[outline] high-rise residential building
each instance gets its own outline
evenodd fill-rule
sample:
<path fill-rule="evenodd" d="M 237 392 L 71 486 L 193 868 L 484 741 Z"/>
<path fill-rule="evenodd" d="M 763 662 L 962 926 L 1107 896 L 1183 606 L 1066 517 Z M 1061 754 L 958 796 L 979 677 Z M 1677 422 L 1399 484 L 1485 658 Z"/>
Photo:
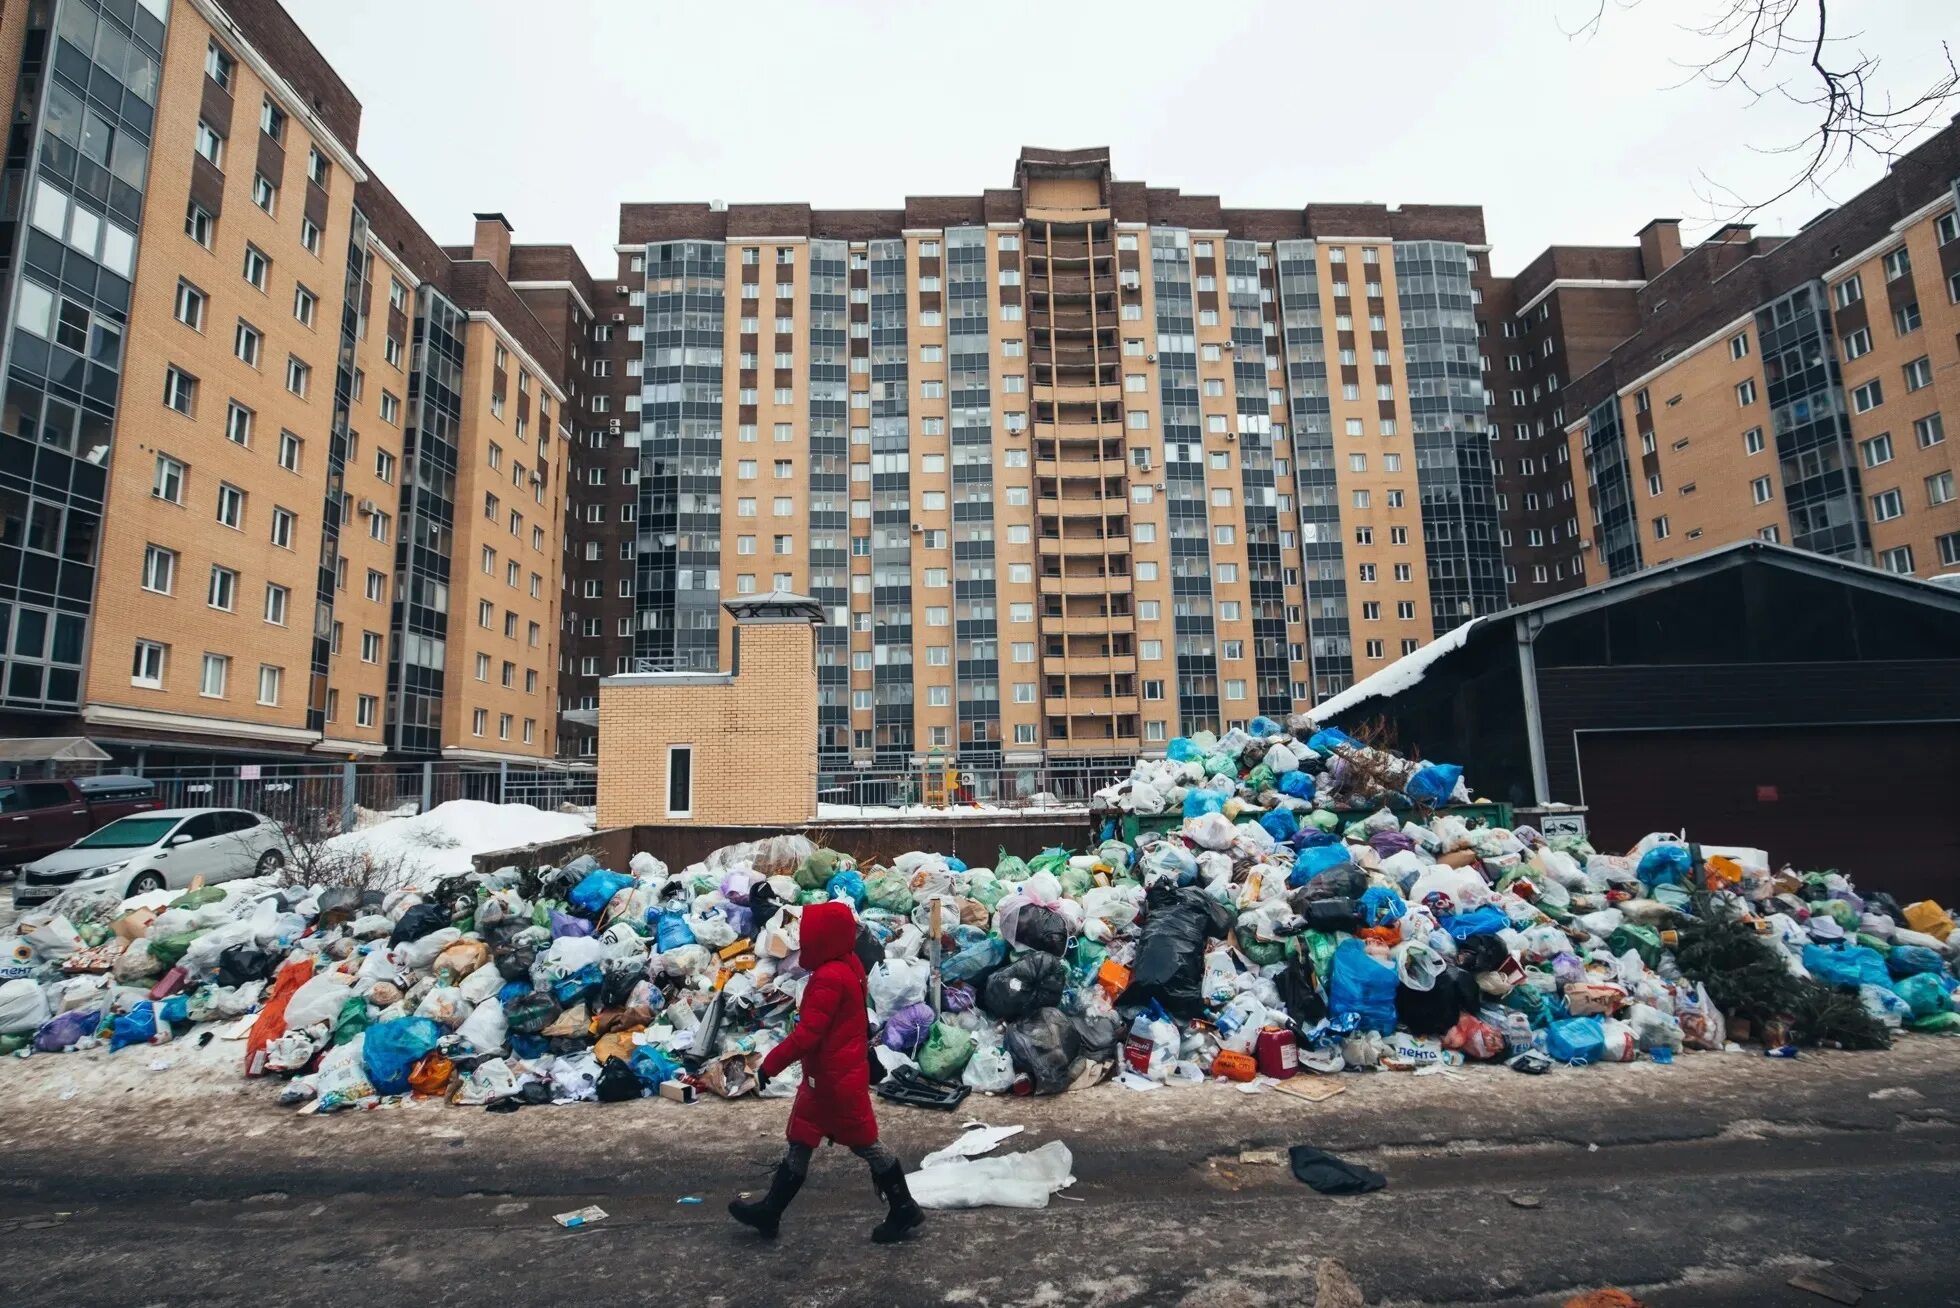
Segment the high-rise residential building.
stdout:
<path fill-rule="evenodd" d="M 562 247 L 516 247 L 499 215 L 479 215 L 473 246 L 446 251 L 424 232 L 357 156 L 360 104 L 274 0 L 45 0 L 0 10 L 0 43 L 14 107 L 0 233 L 5 403 L 0 425 L 0 735 L 77 734 L 161 762 L 333 756 L 544 764 L 556 755 L 564 508 L 577 419 L 571 353 L 590 331 L 590 280 Z"/>
<path fill-rule="evenodd" d="M 1131 757 L 1180 733 L 1291 712 L 1506 601 L 1480 354 L 1490 269 L 1477 207 L 1342 205 L 1250 210 L 1115 177 L 1105 150 L 1026 150 L 1015 162 L 1012 186 L 962 198 L 911 199 L 899 210 L 822 211 L 799 205 L 626 204 L 621 211 L 618 278 L 599 306 L 588 367 L 597 411 L 584 439 L 603 452 L 609 481 L 573 487 L 571 546 L 610 568 L 632 538 L 636 585 L 566 597 L 567 626 L 606 642 L 586 668 L 725 668 L 731 639 L 721 600 L 780 589 L 814 595 L 834 616 L 818 635 L 822 765 L 902 764 L 935 751 L 977 764 Z M 597 693 L 589 672 L 566 678 L 575 703 Z"/>
<path fill-rule="evenodd" d="M 1569 378 L 1563 412 L 1586 543 L 1580 554 L 1587 582 L 1597 582 L 1752 536 L 1921 577 L 1960 567 L 1960 507 L 1949 431 L 1960 417 L 1960 218 L 1955 208 L 1960 166 L 1960 125 L 1950 125 L 1893 164 L 1882 180 L 1787 238 L 1755 236 L 1746 226 L 1727 226 L 1631 290 L 1633 328 L 1596 365 Z"/>

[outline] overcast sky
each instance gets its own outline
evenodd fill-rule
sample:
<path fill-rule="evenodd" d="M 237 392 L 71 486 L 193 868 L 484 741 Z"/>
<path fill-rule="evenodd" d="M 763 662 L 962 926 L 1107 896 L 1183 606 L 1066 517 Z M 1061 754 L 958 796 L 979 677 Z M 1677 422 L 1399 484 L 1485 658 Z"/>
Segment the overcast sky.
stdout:
<path fill-rule="evenodd" d="M 1625 243 L 1649 217 L 1680 216 L 1693 236 L 1715 218 L 1707 178 L 1756 201 L 1783 189 L 1794 164 L 1760 149 L 1803 139 L 1814 111 L 1734 89 L 1674 88 L 1706 41 L 1683 29 L 1724 6 L 1725 0 L 1610 0 L 1598 35 L 1571 39 L 1596 0 L 1399 0 L 1392 4 L 1283 0 L 1273 3 L 892 2 L 682 3 L 666 0 L 284 0 L 364 106 L 359 151 L 439 242 L 466 241 L 473 210 L 504 211 L 521 241 L 572 241 L 601 280 L 612 275 L 620 201 L 805 201 L 820 207 L 897 208 L 906 195 L 965 194 L 1009 184 L 1018 147 L 1109 145 L 1117 177 L 1219 196 L 1230 207 L 1297 207 L 1308 202 L 1481 203 L 1498 271 L 1513 273 L 1549 243 Z M 1955 0 L 1835 0 L 1832 23 L 1883 60 L 1882 81 L 1917 91 L 1937 72 L 1941 40 L 1960 37 Z M 1867 158 L 1819 193 L 1794 194 L 1757 217 L 1759 231 L 1788 231 L 1876 179 L 1883 165 Z"/>

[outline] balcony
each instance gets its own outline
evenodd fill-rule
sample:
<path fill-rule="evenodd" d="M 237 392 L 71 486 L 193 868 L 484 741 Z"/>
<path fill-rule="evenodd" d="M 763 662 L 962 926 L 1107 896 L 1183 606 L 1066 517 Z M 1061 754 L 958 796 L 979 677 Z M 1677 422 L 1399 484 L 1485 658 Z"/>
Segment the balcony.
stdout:
<path fill-rule="evenodd" d="M 1126 574 L 1072 576 L 1044 575 L 1039 578 L 1039 592 L 1044 595 L 1081 596 L 1098 596 L 1129 593 L 1131 578 Z"/>
<path fill-rule="evenodd" d="M 1138 713 L 1139 701 L 1136 695 L 1116 696 L 1070 695 L 1066 697 L 1048 696 L 1044 702 L 1044 710 L 1051 717 L 1103 717 Z"/>
<path fill-rule="evenodd" d="M 1113 752 L 1139 750 L 1142 746 L 1141 738 L 1135 735 L 1092 737 L 1072 736 L 1065 739 L 1050 738 L 1046 746 L 1049 757 L 1059 757 L 1074 754 L 1105 754 Z"/>
<path fill-rule="evenodd" d="M 1137 658 L 1132 654 L 1112 655 L 1045 655 L 1042 660 L 1042 670 L 1044 676 L 1085 676 L 1134 675 L 1137 671 Z"/>
<path fill-rule="evenodd" d="M 1128 554 L 1132 545 L 1127 535 L 1089 536 L 1070 535 L 1063 537 L 1043 536 L 1039 542 L 1040 552 L 1046 555 L 1059 555 L 1063 557 L 1100 557 L 1106 555 Z"/>
<path fill-rule="evenodd" d="M 1099 636 L 1118 632 L 1129 633 L 1134 621 L 1130 615 L 1080 614 L 1065 614 L 1057 616 L 1043 614 L 1040 619 L 1040 628 L 1044 634 L 1060 634 L 1064 636 Z"/>

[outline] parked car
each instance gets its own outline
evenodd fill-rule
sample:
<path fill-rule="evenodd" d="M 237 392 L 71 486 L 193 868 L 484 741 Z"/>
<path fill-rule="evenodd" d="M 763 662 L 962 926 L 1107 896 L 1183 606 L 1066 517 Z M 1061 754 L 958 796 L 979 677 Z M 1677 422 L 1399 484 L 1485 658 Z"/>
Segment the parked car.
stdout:
<path fill-rule="evenodd" d="M 138 777 L 115 775 L 59 779 L 20 779 L 0 781 L 0 872 L 8 873 L 26 863 L 66 848 L 82 837 L 119 818 L 138 812 L 160 809 L 154 781 Z"/>
<path fill-rule="evenodd" d="M 189 808 L 160 810 L 123 817 L 75 842 L 72 846 L 27 865 L 13 898 L 17 908 L 28 909 L 71 889 L 114 888 L 126 897 L 161 889 L 185 889 L 199 876 L 207 883 L 273 872 L 292 860 L 292 848 L 281 826 L 261 814 L 235 809 Z"/>

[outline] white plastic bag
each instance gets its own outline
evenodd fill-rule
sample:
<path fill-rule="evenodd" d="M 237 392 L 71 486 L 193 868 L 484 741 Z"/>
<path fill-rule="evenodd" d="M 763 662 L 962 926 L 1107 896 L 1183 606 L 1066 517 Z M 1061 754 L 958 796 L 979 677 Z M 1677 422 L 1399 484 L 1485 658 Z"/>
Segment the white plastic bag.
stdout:
<path fill-rule="evenodd" d="M 448 1029 L 455 1029 L 471 1014 L 472 1006 L 457 986 L 437 986 L 429 991 L 422 999 L 416 1010 L 416 1016 L 429 1018 Z"/>
<path fill-rule="evenodd" d="M 435 958 L 450 945 L 461 939 L 463 934 L 460 929 L 452 926 L 439 929 L 416 940 L 404 942 L 394 948 L 394 953 L 398 961 L 410 969 L 416 971 L 424 971 L 432 966 Z"/>
<path fill-rule="evenodd" d="M 18 925 L 20 937 L 33 947 L 42 960 L 61 960 L 84 948 L 84 943 L 76 929 L 66 916 L 57 914 L 50 916 L 32 916 L 23 918 Z"/>
<path fill-rule="evenodd" d="M 51 1017 L 47 999 L 40 985 L 31 980 L 17 979 L 0 984 L 0 1034 L 18 1034 L 32 1032 Z"/>
<path fill-rule="evenodd" d="M 540 958 L 548 976 L 555 981 L 586 966 L 601 963 L 606 951 L 605 945 L 598 938 L 587 936 L 559 936 Z"/>
<path fill-rule="evenodd" d="M 992 1206 L 1034 1209 L 1047 1208 L 1050 1196 L 1073 1184 L 1072 1155 L 1066 1144 L 1057 1140 L 1025 1153 L 959 1159 L 908 1174 L 905 1182 L 915 1202 L 925 1209 L 953 1209 Z"/>
<path fill-rule="evenodd" d="M 1234 824 L 1221 813 L 1205 813 L 1185 820 L 1184 835 L 1200 848 L 1210 850 L 1224 850 L 1230 848 L 1235 835 Z"/>
<path fill-rule="evenodd" d="M 350 993 L 353 978 L 337 970 L 318 974 L 310 978 L 295 991 L 287 1006 L 285 1021 L 288 1030 L 298 1030 L 319 1024 L 333 1022 Z"/>
<path fill-rule="evenodd" d="M 971 1089 L 985 1093 L 1003 1093 L 1011 1088 L 1015 1078 L 1015 1070 L 1003 1042 L 997 1033 L 982 1033 L 977 1035 L 974 1050 L 962 1074 L 962 1082 Z"/>
<path fill-rule="evenodd" d="M 869 975 L 867 988 L 872 1007 L 881 1022 L 897 1009 L 924 1001 L 931 965 L 924 960 L 887 958 L 874 966 Z"/>
<path fill-rule="evenodd" d="M 493 995 L 471 1009 L 456 1030 L 457 1035 L 468 1041 L 478 1052 L 489 1053 L 504 1049 L 508 1033 L 508 1023 L 501 1001 Z M 489 972 L 495 969 L 481 969 Z"/>

